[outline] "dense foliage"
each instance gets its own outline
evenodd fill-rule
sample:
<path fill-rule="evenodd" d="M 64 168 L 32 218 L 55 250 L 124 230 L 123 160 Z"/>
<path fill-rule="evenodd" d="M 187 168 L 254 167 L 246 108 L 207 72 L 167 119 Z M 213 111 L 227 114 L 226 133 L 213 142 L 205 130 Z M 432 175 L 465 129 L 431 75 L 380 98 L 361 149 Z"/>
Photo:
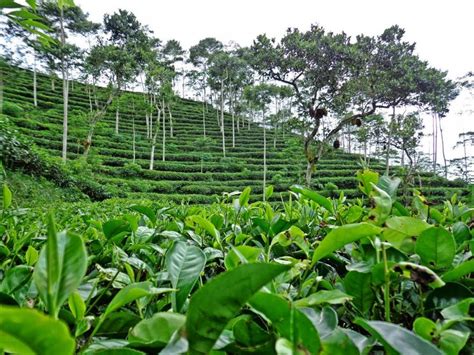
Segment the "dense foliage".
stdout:
<path fill-rule="evenodd" d="M 435 208 L 419 193 L 408 210 L 395 198 L 399 181 L 366 170 L 358 172 L 359 188 L 365 196 L 354 203 L 348 203 L 343 194 L 336 199 L 328 199 L 313 191 L 297 185 L 291 187 L 291 200 L 277 206 L 261 201 L 250 203 L 251 189 L 231 194 L 227 202 L 201 207 L 182 205 L 128 204 L 124 201 L 69 205 L 49 213 L 12 207 L 13 197 L 8 186 L 4 184 L 0 226 L 3 235 L 0 245 L 2 273 L 0 285 L 0 331 L 0 347 L 9 352 L 49 353 L 57 348 L 62 355 L 80 351 L 85 354 L 116 352 L 127 354 L 152 353 L 172 354 L 185 353 L 358 354 L 385 349 L 387 353 L 440 354 L 472 353 L 472 286 L 473 210 L 453 197 L 440 208 Z"/>

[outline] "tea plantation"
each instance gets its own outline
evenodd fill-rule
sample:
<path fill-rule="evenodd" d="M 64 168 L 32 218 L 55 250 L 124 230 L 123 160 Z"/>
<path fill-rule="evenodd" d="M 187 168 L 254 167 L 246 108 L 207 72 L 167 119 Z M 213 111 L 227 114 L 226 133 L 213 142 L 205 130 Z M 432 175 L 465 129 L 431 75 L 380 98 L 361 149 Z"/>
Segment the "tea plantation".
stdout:
<path fill-rule="evenodd" d="M 205 115 L 207 140 L 203 141 L 203 105 L 199 102 L 178 98 L 172 103 L 173 125 L 173 138 L 166 126 L 165 161 L 162 161 L 162 132 L 158 134 L 153 171 L 149 170 L 151 139 L 146 137 L 145 110 L 138 105 L 144 100 L 141 93 L 128 93 L 129 102 L 122 103 L 119 112 L 119 134 L 115 133 L 116 112 L 113 108 L 108 110 L 96 129 L 88 158 L 90 164 L 82 164 L 83 145 L 88 129 L 86 118 L 90 108 L 88 86 L 75 82 L 71 86 L 69 102 L 70 117 L 68 143 L 68 159 L 79 161 L 72 170 L 100 185 L 102 192 L 99 197 L 89 193 L 94 200 L 106 197 L 120 197 L 171 200 L 177 202 L 184 200 L 194 203 L 209 203 L 217 200 L 225 192 L 239 191 L 248 186 L 252 188 L 254 198 L 260 198 L 263 190 L 263 128 L 257 124 L 242 118 L 235 134 L 235 148 L 232 147 L 231 116 L 226 113 L 226 158 L 222 153 L 221 133 L 217 121 L 218 111 L 208 105 Z M 2 70 L 5 77 L 4 104 L 4 114 L 17 128 L 19 133 L 51 157 L 59 157 L 61 153 L 62 135 L 62 87 L 52 90 L 51 78 L 38 74 L 37 108 L 33 104 L 33 79 L 30 71 L 4 66 Z M 280 130 L 275 134 L 269 126 L 267 134 L 267 183 L 274 186 L 273 202 L 287 197 L 288 186 L 302 181 L 306 165 L 301 142 L 295 135 Z M 361 156 L 330 150 L 319 163 L 312 183 L 324 196 L 337 196 L 341 191 L 350 198 L 360 197 L 354 173 L 361 168 Z M 469 190 L 462 182 L 446 180 L 427 172 L 420 173 L 412 187 L 417 187 L 432 201 L 438 203 L 456 193 L 461 197 L 468 195 Z M 384 170 L 383 164 L 374 159 L 369 168 L 380 171 Z M 135 128 L 135 163 L 133 163 L 133 124 Z M 398 169 L 394 167 L 393 174 L 397 175 Z"/>

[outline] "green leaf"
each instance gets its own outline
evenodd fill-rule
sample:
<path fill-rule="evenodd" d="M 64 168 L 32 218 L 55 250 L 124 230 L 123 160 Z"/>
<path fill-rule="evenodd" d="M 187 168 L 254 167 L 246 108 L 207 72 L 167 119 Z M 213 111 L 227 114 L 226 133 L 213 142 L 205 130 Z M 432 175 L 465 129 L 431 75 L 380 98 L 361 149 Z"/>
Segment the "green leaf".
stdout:
<path fill-rule="evenodd" d="M 224 264 L 227 270 L 235 269 L 239 264 L 246 263 L 253 263 L 258 261 L 258 259 L 262 253 L 262 250 L 258 248 L 245 245 L 240 245 L 242 246 L 233 247 L 227 254 L 224 260 Z"/>
<path fill-rule="evenodd" d="M 271 323 L 274 328 L 278 331 L 279 335 L 289 340 L 295 350 L 297 348 L 304 352 L 314 354 L 318 353 L 320 346 L 319 336 L 315 326 L 308 317 L 279 295 L 261 292 L 257 292 L 249 301 L 249 304 L 258 312 L 264 315 Z"/>
<path fill-rule="evenodd" d="M 115 219 L 117 220 L 110 220 L 103 224 L 102 228 L 104 234 L 106 238 L 110 240 L 111 239 L 118 240 L 129 232 L 131 231 L 129 222 L 125 220 L 121 220 Z"/>
<path fill-rule="evenodd" d="M 444 351 L 446 355 L 458 355 L 459 353 L 464 347 L 469 339 L 470 333 L 452 329 L 447 329 L 442 332 L 439 340 L 439 344 L 440 348 Z"/>
<path fill-rule="evenodd" d="M 473 320 L 472 312 L 471 310 L 474 303 L 474 298 L 471 297 L 463 300 L 455 304 L 445 308 L 441 312 L 443 317 L 448 320 L 460 320 L 469 319 Z"/>
<path fill-rule="evenodd" d="M 39 257 L 39 253 L 35 248 L 30 245 L 29 244 L 27 251 L 25 255 L 25 259 L 27 263 L 29 266 L 33 266 L 37 261 Z"/>
<path fill-rule="evenodd" d="M 166 312 L 161 312 L 159 313 L 155 313 L 151 318 L 140 321 L 131 331 L 128 337 L 128 340 L 132 346 L 143 346 L 157 348 L 165 347 L 171 339 L 173 334 L 185 324 L 186 317 L 182 314 Z"/>
<path fill-rule="evenodd" d="M 74 354 L 75 346 L 74 339 L 70 336 L 68 328 L 62 321 L 56 320 L 41 313 L 35 310 L 23 308 L 0 306 L 0 349 L 8 353 L 27 354 Z"/>
<path fill-rule="evenodd" d="M 420 219 L 415 218 L 411 217 L 401 216 L 395 216 L 397 217 L 392 217 L 386 220 L 385 224 L 387 228 L 383 234 L 385 239 L 396 247 L 398 248 L 401 246 L 404 239 L 410 237 L 417 237 L 425 230 L 431 227 L 431 225 Z"/>
<path fill-rule="evenodd" d="M 78 292 L 74 292 L 69 296 L 68 303 L 69 307 L 76 320 L 80 320 L 84 318 L 86 307 L 84 300 L 83 300 Z"/>
<path fill-rule="evenodd" d="M 350 271 L 344 278 L 344 288 L 347 294 L 353 297 L 352 302 L 355 306 L 362 314 L 367 315 L 375 301 L 375 294 L 371 286 L 372 278 L 371 273 L 363 273 L 355 271 Z"/>
<path fill-rule="evenodd" d="M 125 305 L 138 299 L 142 297 L 160 294 L 161 293 L 170 292 L 174 290 L 169 288 L 154 288 L 151 282 L 145 281 L 146 282 L 133 283 L 125 287 L 118 292 L 114 297 L 107 307 L 103 315 L 104 318 L 108 316 L 111 313 L 117 310 Z"/>
<path fill-rule="evenodd" d="M 375 203 L 375 207 L 371 210 L 369 218 L 373 220 L 377 225 L 382 225 L 387 219 L 390 215 L 392 207 L 392 200 L 389 194 L 372 183 L 371 184 L 373 189 L 371 193 L 371 196 Z"/>
<path fill-rule="evenodd" d="M 263 329 L 249 316 L 241 316 L 233 325 L 232 330 L 235 341 L 237 343 L 237 347 L 240 351 L 251 350 L 261 352 L 273 348 L 274 342 L 274 337 Z"/>
<path fill-rule="evenodd" d="M 239 204 L 241 207 L 247 205 L 249 201 L 251 190 L 251 188 L 250 187 L 246 187 L 242 192 L 239 197 Z"/>
<path fill-rule="evenodd" d="M 461 222 L 456 222 L 452 227 L 452 232 L 454 237 L 457 244 L 460 244 L 470 239 L 471 237 L 470 233 L 469 228 L 465 223 Z"/>
<path fill-rule="evenodd" d="M 80 284 L 86 272 L 87 266 L 87 256 L 85 247 L 82 239 L 78 236 L 65 231 L 57 234 L 54 226 L 54 222 L 51 216 L 48 226 L 48 238 L 45 246 L 43 247 L 34 271 L 34 280 L 39 293 L 49 312 L 56 318 L 60 308 L 67 299 L 71 293 L 75 291 Z"/>
<path fill-rule="evenodd" d="M 273 191 L 274 191 L 273 185 L 268 185 L 270 186 L 265 187 L 265 197 L 267 200 L 273 195 Z"/>
<path fill-rule="evenodd" d="M 338 318 L 337 314 L 335 310 L 329 306 L 325 306 L 322 308 L 316 310 L 312 308 L 302 308 L 300 309 L 311 321 L 318 332 L 321 338 L 323 338 L 329 335 L 336 329 L 338 322 Z"/>
<path fill-rule="evenodd" d="M 334 212 L 333 206 L 330 200 L 327 198 L 321 195 L 316 192 L 306 188 L 299 185 L 294 185 L 290 187 L 290 190 L 296 193 L 299 193 L 306 198 L 311 200 L 315 202 L 326 209 L 327 210 L 331 212 Z"/>
<path fill-rule="evenodd" d="M 361 223 L 344 225 L 331 230 L 316 248 L 313 255 L 312 264 L 313 266 L 319 260 L 346 245 L 362 238 L 372 236 L 380 233 L 382 229 L 374 225 L 365 222 Z"/>
<path fill-rule="evenodd" d="M 401 182 L 401 179 L 397 177 L 393 178 L 390 177 L 386 175 L 383 175 L 379 180 L 377 184 L 377 188 L 378 187 L 384 191 L 391 197 L 392 201 L 395 201 L 397 196 L 397 189 Z"/>
<path fill-rule="evenodd" d="M 291 226 L 289 229 L 280 233 L 274 237 L 271 244 L 273 245 L 277 243 L 284 247 L 287 247 L 293 244 L 297 245 L 309 258 L 310 249 L 309 245 L 305 239 L 305 233 L 301 229 L 296 226 Z"/>
<path fill-rule="evenodd" d="M 456 247 L 454 239 L 451 233 L 441 227 L 433 227 L 422 232 L 418 238 L 415 245 L 415 251 L 420 257 L 423 264 L 435 269 L 447 268 L 451 266 L 456 252 Z"/>
<path fill-rule="evenodd" d="M 446 282 L 451 282 L 460 280 L 463 276 L 473 273 L 474 273 L 474 259 L 463 262 L 455 268 L 443 274 L 441 278 Z"/>
<path fill-rule="evenodd" d="M 380 321 L 369 321 L 357 317 L 354 323 L 362 327 L 383 344 L 386 350 L 398 354 L 427 355 L 425 354 L 436 355 L 444 355 L 441 351 L 432 344 L 424 339 L 418 336 L 412 332 L 397 325 Z"/>
<path fill-rule="evenodd" d="M 152 208 L 146 206 L 140 205 L 134 205 L 130 207 L 130 209 L 138 212 L 145 216 L 150 220 L 153 225 L 156 223 L 156 214 L 153 210 Z"/>
<path fill-rule="evenodd" d="M 424 317 L 418 317 L 413 324 L 413 331 L 422 338 L 431 342 L 437 337 L 437 328 L 436 323 L 429 319 Z"/>
<path fill-rule="evenodd" d="M 186 300 L 204 268 L 206 263 L 206 256 L 200 248 L 188 244 L 184 242 L 175 242 L 166 255 L 166 265 L 173 288 L 178 290 L 172 294 L 173 311 L 180 312 Z"/>
<path fill-rule="evenodd" d="M 6 184 L 4 184 L 3 187 L 3 209 L 5 210 L 9 208 L 11 206 L 12 202 L 12 194 L 10 190 Z"/>
<path fill-rule="evenodd" d="M 294 302 L 295 306 L 300 307 L 308 307 L 320 305 L 325 304 L 342 304 L 353 299 L 351 296 L 337 289 L 332 290 L 325 290 L 319 291 L 305 298 L 298 300 Z"/>
<path fill-rule="evenodd" d="M 376 172 L 367 169 L 363 171 L 357 171 L 356 176 L 356 177 L 359 182 L 359 188 L 366 196 L 370 196 L 371 192 L 372 192 L 373 186 L 372 184 L 377 184 L 377 183 L 379 179 L 379 174 Z"/>
<path fill-rule="evenodd" d="M 257 264 L 244 264 L 239 266 L 232 270 L 222 273 L 207 283 L 193 295 L 190 302 L 187 315 L 186 328 L 190 351 L 192 353 L 205 353 L 209 352 L 229 320 L 235 316 L 240 309 L 248 300 L 253 294 L 279 274 L 290 269 L 285 265 L 256 263 Z"/>
<path fill-rule="evenodd" d="M 187 219 L 196 224 L 203 230 L 213 237 L 218 244 L 221 245 L 221 240 L 219 231 L 216 228 L 211 222 L 206 219 L 202 217 L 197 215 L 195 215 L 188 217 L 189 218 Z"/>
<path fill-rule="evenodd" d="M 359 355 L 360 353 L 358 348 L 356 345 L 348 335 L 340 329 L 336 329 L 332 332 L 326 337 L 322 339 L 322 350 L 319 355 Z"/>

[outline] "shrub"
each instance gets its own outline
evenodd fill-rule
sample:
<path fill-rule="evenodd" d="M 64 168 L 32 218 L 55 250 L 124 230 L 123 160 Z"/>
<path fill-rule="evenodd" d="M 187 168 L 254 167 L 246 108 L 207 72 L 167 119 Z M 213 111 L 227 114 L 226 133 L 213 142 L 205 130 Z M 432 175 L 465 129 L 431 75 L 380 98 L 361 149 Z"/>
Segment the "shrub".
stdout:
<path fill-rule="evenodd" d="M 5 115 L 18 118 L 19 116 L 20 118 L 23 113 L 23 108 L 16 104 L 7 101 L 3 102 L 3 112 Z"/>

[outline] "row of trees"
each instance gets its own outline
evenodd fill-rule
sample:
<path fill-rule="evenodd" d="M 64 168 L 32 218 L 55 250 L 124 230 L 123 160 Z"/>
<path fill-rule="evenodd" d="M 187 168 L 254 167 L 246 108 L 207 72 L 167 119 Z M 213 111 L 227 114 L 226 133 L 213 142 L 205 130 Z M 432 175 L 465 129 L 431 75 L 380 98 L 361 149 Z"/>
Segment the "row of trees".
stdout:
<path fill-rule="evenodd" d="M 460 84 L 447 79 L 447 73 L 433 68 L 415 54 L 415 44 L 404 41 L 404 30 L 397 26 L 392 26 L 376 37 L 362 35 L 352 38 L 344 33 L 332 33 L 315 24 L 306 32 L 290 28 L 279 42 L 260 34 L 249 48 L 243 48 L 234 43 L 225 45 L 214 38 L 205 38 L 185 52 L 178 41 L 162 42 L 131 13 L 123 10 L 105 16 L 102 24 L 92 23 L 83 11 L 70 0 L 62 1 L 43 1 L 33 10 L 39 21 L 50 29 L 47 33 L 53 39 L 52 44 L 10 18 L 4 25 L 10 38 L 21 39 L 33 60 L 34 74 L 39 61 L 53 78 L 59 74 L 63 84 L 64 113 L 63 122 L 63 160 L 67 157 L 68 98 L 71 75 L 88 84 L 90 108 L 88 133 L 85 142 L 84 154 L 88 155 L 96 125 L 109 109 L 115 109 L 115 133 L 120 135 L 120 116 L 121 96 L 124 89 L 139 87 L 143 94 L 143 102 L 133 104 L 146 111 L 144 119 L 151 148 L 150 170 L 155 159 L 155 150 L 160 132 L 162 141 L 162 161 L 166 159 L 166 136 L 174 137 L 173 105 L 176 97 L 175 88 L 179 77 L 202 101 L 202 137 L 207 135 L 206 122 L 210 106 L 217 108 L 216 121 L 221 130 L 222 152 L 225 158 L 227 146 L 236 146 L 236 135 L 253 121 L 262 126 L 264 185 L 266 178 L 267 131 L 273 130 L 273 146 L 279 131 L 283 139 L 286 132 L 301 134 L 307 163 L 306 182 L 309 186 L 315 166 L 328 148 L 338 148 L 342 139 L 351 151 L 351 138 L 363 145 L 365 155 L 379 147 L 386 159 L 388 172 L 392 149 L 400 152 L 402 165 L 414 166 L 421 127 L 420 112 L 430 112 L 438 122 L 447 114 L 450 101 L 457 96 Z M 224 111 L 231 115 L 231 143 L 226 142 Z M 99 84 L 107 87 L 106 93 L 96 90 Z M 36 80 L 34 75 L 34 102 L 36 106 Z"/>

